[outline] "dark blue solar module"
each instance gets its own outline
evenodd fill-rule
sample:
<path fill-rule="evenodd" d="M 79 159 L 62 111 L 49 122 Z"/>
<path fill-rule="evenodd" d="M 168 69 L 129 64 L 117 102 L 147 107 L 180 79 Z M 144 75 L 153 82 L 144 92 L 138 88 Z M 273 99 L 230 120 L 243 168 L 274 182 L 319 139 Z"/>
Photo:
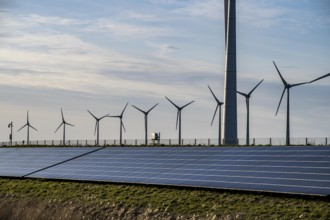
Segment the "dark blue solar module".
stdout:
<path fill-rule="evenodd" d="M 319 195 L 326 196 L 330 195 L 330 147 L 116 147 L 114 148 L 107 148 L 30 175 L 27 177 L 96 181 L 166 185 L 242 190 L 261 191 L 297 194 Z"/>
<path fill-rule="evenodd" d="M 68 148 L 51 147 L 37 148 L 0 148 L 0 176 L 15 177 L 22 177 L 26 175 L 45 168 L 62 162 L 81 155 L 94 151 L 96 148 L 87 147 L 79 148 L 68 147 Z"/>

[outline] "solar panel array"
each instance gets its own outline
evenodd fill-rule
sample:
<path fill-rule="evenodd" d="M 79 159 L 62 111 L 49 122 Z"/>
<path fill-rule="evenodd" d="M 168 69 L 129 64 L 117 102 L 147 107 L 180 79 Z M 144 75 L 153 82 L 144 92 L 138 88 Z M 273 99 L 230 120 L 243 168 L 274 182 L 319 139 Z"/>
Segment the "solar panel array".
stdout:
<path fill-rule="evenodd" d="M 330 147 L 324 147 L 112 147 L 99 150 L 33 173 L 26 177 L 94 181 L 149 184 L 182 186 L 257 191 L 330 196 Z M 48 155 L 60 155 L 56 151 L 62 148 L 50 151 Z M 39 149 L 25 149 L 34 151 Z"/>

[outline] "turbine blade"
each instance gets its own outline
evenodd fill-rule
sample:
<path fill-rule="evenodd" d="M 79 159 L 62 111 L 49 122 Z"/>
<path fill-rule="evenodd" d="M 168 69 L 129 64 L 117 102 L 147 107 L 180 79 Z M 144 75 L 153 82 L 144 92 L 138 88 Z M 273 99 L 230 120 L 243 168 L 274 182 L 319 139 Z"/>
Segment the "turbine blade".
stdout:
<path fill-rule="evenodd" d="M 306 82 L 302 83 L 292 84 L 291 87 L 294 87 L 306 84 L 310 83 L 309 82 Z"/>
<path fill-rule="evenodd" d="M 249 96 L 247 94 L 237 91 L 236 90 L 237 93 L 247 98 Z"/>
<path fill-rule="evenodd" d="M 329 73 L 325 75 L 324 75 L 309 82 L 310 83 L 317 81 L 326 77 L 330 76 L 330 73 Z"/>
<path fill-rule="evenodd" d="M 217 102 L 217 103 L 221 103 L 220 102 L 213 92 L 209 85 L 208 86 L 208 87 L 213 96 Z"/>
<path fill-rule="evenodd" d="M 39 131 L 31 125 L 28 125 L 28 126 L 37 131 Z"/>
<path fill-rule="evenodd" d="M 64 124 L 75 127 L 74 125 L 66 122 Z"/>
<path fill-rule="evenodd" d="M 104 118 L 109 116 L 109 114 L 108 114 L 106 115 L 105 115 L 102 117 L 97 120 L 99 121 Z"/>
<path fill-rule="evenodd" d="M 97 119 L 98 118 L 94 115 L 88 110 L 87 110 L 95 119 L 96 121 Z"/>
<path fill-rule="evenodd" d="M 126 132 L 126 130 L 123 122 L 122 121 L 121 119 L 121 126 L 123 127 L 125 134 Z"/>
<path fill-rule="evenodd" d="M 62 125 L 63 124 L 65 123 L 62 122 L 55 131 L 55 134 Z"/>
<path fill-rule="evenodd" d="M 27 124 L 29 124 L 29 109 L 27 112 Z"/>
<path fill-rule="evenodd" d="M 283 98 L 286 88 L 284 88 L 281 96 L 279 104 L 277 109 L 276 114 L 276 116 L 279 110 L 279 108 L 281 104 L 281 102 Z"/>
<path fill-rule="evenodd" d="M 287 86 L 288 84 L 287 83 L 282 76 L 274 61 L 273 62 L 278 73 L 284 85 Z"/>
<path fill-rule="evenodd" d="M 218 105 L 222 105 L 224 103 L 219 101 L 219 100 L 215 95 L 209 85 L 208 87 L 212 94 L 218 104 Z"/>
<path fill-rule="evenodd" d="M 97 127 L 99 123 L 99 121 L 96 121 L 95 125 L 94 136 L 95 136 L 97 131 Z"/>
<path fill-rule="evenodd" d="M 146 114 L 146 112 L 137 107 L 133 105 L 131 106 L 137 109 L 137 110 L 145 114 Z"/>
<path fill-rule="evenodd" d="M 248 95 L 250 96 L 253 92 L 264 80 L 263 78 L 250 92 Z"/>
<path fill-rule="evenodd" d="M 120 118 L 122 117 L 120 116 L 112 116 L 108 115 L 107 117 Z"/>
<path fill-rule="evenodd" d="M 156 107 L 159 103 L 156 104 L 151 108 L 146 112 L 148 113 Z"/>
<path fill-rule="evenodd" d="M 182 109 L 194 102 L 195 101 L 192 101 L 187 104 L 181 107 L 181 109 Z"/>
<path fill-rule="evenodd" d="M 128 101 L 124 108 L 120 116 L 124 116 L 123 115 L 127 107 L 128 103 Z"/>
<path fill-rule="evenodd" d="M 61 107 L 61 114 L 63 123 L 65 121 L 64 118 L 63 111 Z"/>
<path fill-rule="evenodd" d="M 179 114 L 180 110 L 179 109 L 177 113 L 176 126 L 176 131 L 178 126 Z"/>
<path fill-rule="evenodd" d="M 217 106 L 214 113 L 211 124 L 212 127 L 214 120 L 214 119 L 216 115 L 217 111 L 219 107 L 219 105 L 217 105 Z"/>
<path fill-rule="evenodd" d="M 179 109 L 179 107 L 167 97 L 165 96 L 166 99 L 170 102 L 177 108 Z"/>
<path fill-rule="evenodd" d="M 24 125 L 19 129 L 16 131 L 18 132 L 26 126 L 29 124 L 26 124 Z"/>

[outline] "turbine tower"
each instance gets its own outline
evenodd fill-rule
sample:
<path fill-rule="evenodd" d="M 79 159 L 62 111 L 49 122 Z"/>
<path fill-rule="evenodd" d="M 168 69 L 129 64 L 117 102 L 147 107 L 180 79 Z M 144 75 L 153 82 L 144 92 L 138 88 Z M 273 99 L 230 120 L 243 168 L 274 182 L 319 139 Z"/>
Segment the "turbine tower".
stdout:
<path fill-rule="evenodd" d="M 29 111 L 27 111 L 27 123 L 20 128 L 17 132 L 21 130 L 22 129 L 27 126 L 27 145 L 31 144 L 30 143 L 29 138 L 29 129 L 30 127 L 36 131 L 38 130 L 35 128 L 31 125 L 30 126 L 29 117 Z"/>
<path fill-rule="evenodd" d="M 125 111 L 128 104 L 129 103 L 127 103 L 124 108 L 121 114 L 116 116 L 107 116 L 110 117 L 115 117 L 120 119 L 120 145 L 122 145 L 122 130 L 123 128 L 126 133 L 126 130 L 122 120 L 123 120 L 123 115 Z"/>
<path fill-rule="evenodd" d="M 237 91 L 237 93 L 245 97 L 246 101 L 247 113 L 247 120 L 246 137 L 246 145 L 249 145 L 249 141 L 250 137 L 249 134 L 249 100 L 251 96 L 251 95 L 256 88 L 264 81 L 262 79 L 248 94 Z"/>
<path fill-rule="evenodd" d="M 55 133 L 57 132 L 59 128 L 63 125 L 63 146 L 65 146 L 65 132 L 66 134 L 65 126 L 67 125 L 75 127 L 73 126 L 75 125 L 66 122 L 64 118 L 63 112 L 61 107 L 61 110 L 62 122 L 59 126 L 55 131 Z"/>
<path fill-rule="evenodd" d="M 90 114 L 96 121 L 94 135 L 94 137 L 97 132 L 96 146 L 98 147 L 99 145 L 99 121 L 108 116 L 108 114 L 103 116 L 104 117 L 98 118 L 88 110 L 87 110 Z"/>
<path fill-rule="evenodd" d="M 286 129 L 286 145 L 290 145 L 290 88 L 302 85 L 309 83 L 310 82 L 306 82 L 294 84 L 289 84 L 285 81 L 276 65 L 274 61 L 273 62 L 275 67 L 283 83 L 284 87 L 280 100 L 276 113 L 277 116 L 277 114 L 282 100 L 285 92 L 287 89 L 287 112 Z"/>
<path fill-rule="evenodd" d="M 209 89 L 215 99 L 217 103 L 217 105 L 212 119 L 211 126 L 212 126 L 214 119 L 218 109 L 219 109 L 219 125 L 218 140 L 218 145 L 221 145 L 221 125 L 222 127 L 221 122 L 221 107 L 223 104 L 223 102 L 220 102 L 218 98 L 215 95 L 211 89 L 209 85 L 208 87 Z"/>
<path fill-rule="evenodd" d="M 144 116 L 145 122 L 145 145 L 148 145 L 148 115 L 151 110 L 155 108 L 158 104 L 158 103 L 155 105 L 147 111 L 144 111 L 137 107 L 133 105 L 131 105 L 139 111 L 143 113 L 145 117 Z"/>
<path fill-rule="evenodd" d="M 176 107 L 178 111 L 177 112 L 176 127 L 177 130 L 178 124 L 179 122 L 179 137 L 178 144 L 180 145 L 182 144 L 181 133 L 181 112 L 183 109 L 184 108 L 194 102 L 195 101 L 192 101 L 185 105 L 181 107 L 178 106 L 168 98 L 165 96 L 166 99 L 170 102 Z"/>
<path fill-rule="evenodd" d="M 237 88 L 236 71 L 236 0 L 224 0 L 225 19 L 226 49 L 225 67 L 224 90 L 224 127 L 223 132 L 224 144 L 237 144 L 237 96 L 236 92 Z"/>

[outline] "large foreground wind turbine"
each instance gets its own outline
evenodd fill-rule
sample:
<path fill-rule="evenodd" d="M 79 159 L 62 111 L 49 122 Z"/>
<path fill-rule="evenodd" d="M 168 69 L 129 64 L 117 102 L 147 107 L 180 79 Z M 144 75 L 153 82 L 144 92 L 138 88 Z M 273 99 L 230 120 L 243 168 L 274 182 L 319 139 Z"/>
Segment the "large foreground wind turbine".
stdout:
<path fill-rule="evenodd" d="M 110 117 L 115 117 L 120 119 L 120 145 L 122 145 L 122 130 L 123 128 L 126 133 L 126 130 L 122 120 L 123 120 L 123 115 L 125 111 L 128 104 L 129 103 L 127 103 L 124 108 L 121 114 L 116 116 L 107 116 Z"/>
<path fill-rule="evenodd" d="M 145 145 L 148 145 L 148 115 L 151 110 L 155 108 L 158 104 L 158 103 L 156 104 L 151 108 L 147 111 L 144 111 L 137 107 L 133 105 L 131 105 L 139 111 L 143 113 L 145 117 L 144 116 L 145 120 Z"/>
<path fill-rule="evenodd" d="M 178 122 L 179 124 L 179 137 L 178 144 L 180 145 L 182 144 L 181 135 L 181 113 L 182 109 L 194 102 L 195 101 L 192 101 L 181 107 L 180 107 L 173 102 L 168 98 L 165 96 L 166 99 L 174 105 L 177 109 L 177 113 L 176 126 L 176 130 L 178 126 Z"/>
<path fill-rule="evenodd" d="M 105 115 L 100 118 L 98 118 L 88 110 L 87 110 L 90 114 L 96 121 L 94 135 L 97 133 L 97 139 L 96 146 L 99 146 L 99 124 L 100 120 L 101 120 L 106 117 L 110 115 L 109 114 Z"/>
<path fill-rule="evenodd" d="M 285 91 L 287 91 L 287 112 L 286 129 L 286 145 L 290 145 L 290 88 L 302 85 L 309 83 L 310 82 L 306 82 L 294 84 L 288 84 L 284 79 L 276 65 L 274 61 L 273 62 L 275 67 L 283 83 L 284 87 L 280 100 L 276 113 L 276 115 L 277 115 L 279 108 L 281 104 L 281 102 L 283 98 Z"/>
<path fill-rule="evenodd" d="M 29 138 L 29 129 L 30 127 L 35 130 L 37 131 L 36 127 L 35 129 L 31 124 L 30 126 L 29 117 L 29 111 L 27 111 L 27 123 L 20 128 L 17 132 L 21 130 L 22 129 L 27 126 L 27 145 L 31 144 L 30 143 Z"/>
<path fill-rule="evenodd" d="M 262 79 L 248 94 L 237 91 L 237 93 L 245 97 L 246 101 L 247 113 L 247 120 L 246 141 L 246 145 L 249 145 L 249 138 L 250 140 L 249 131 L 249 102 L 251 95 L 256 88 L 264 81 Z"/>
<path fill-rule="evenodd" d="M 223 103 L 224 102 L 220 102 L 218 98 L 215 95 L 211 89 L 209 85 L 208 87 L 209 89 L 215 99 L 217 103 L 217 105 L 212 119 L 211 126 L 212 126 L 214 119 L 218 109 L 219 109 L 219 127 L 218 132 L 219 130 L 218 135 L 218 145 L 221 145 L 221 125 L 222 127 L 221 122 L 221 107 Z"/>
<path fill-rule="evenodd" d="M 224 127 L 223 134 L 224 144 L 237 144 L 237 96 L 236 92 L 237 88 L 236 59 L 236 0 L 224 0 L 225 22 L 225 39 L 226 43 L 225 66 L 224 91 Z"/>
<path fill-rule="evenodd" d="M 65 134 L 66 132 L 65 127 L 66 125 L 73 126 L 75 125 L 68 123 L 65 121 L 63 113 L 62 108 L 61 109 L 62 122 L 59 126 L 55 131 L 55 133 L 57 132 L 59 128 L 63 125 L 63 146 L 65 146 Z"/>

